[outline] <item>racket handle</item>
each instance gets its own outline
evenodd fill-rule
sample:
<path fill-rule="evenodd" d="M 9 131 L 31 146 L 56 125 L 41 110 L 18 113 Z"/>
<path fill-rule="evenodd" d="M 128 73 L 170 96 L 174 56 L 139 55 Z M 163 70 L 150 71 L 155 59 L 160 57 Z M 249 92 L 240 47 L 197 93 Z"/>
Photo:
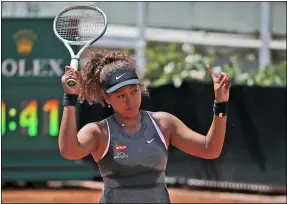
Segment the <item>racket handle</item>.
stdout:
<path fill-rule="evenodd" d="M 73 58 L 70 63 L 70 67 L 76 70 L 78 70 L 78 66 L 79 60 L 75 58 Z"/>
<path fill-rule="evenodd" d="M 78 61 L 79 63 L 78 59 L 73 58 L 71 61 L 70 66 L 72 68 L 76 70 L 78 70 Z M 74 79 L 68 79 L 66 83 L 67 83 L 68 86 L 72 87 L 76 86 L 76 80 Z"/>

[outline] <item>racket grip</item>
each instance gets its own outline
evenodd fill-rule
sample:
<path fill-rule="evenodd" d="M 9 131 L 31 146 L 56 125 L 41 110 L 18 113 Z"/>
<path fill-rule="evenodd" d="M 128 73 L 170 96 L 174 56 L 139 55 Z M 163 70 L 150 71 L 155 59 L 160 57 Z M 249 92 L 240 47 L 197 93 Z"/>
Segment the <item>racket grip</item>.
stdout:
<path fill-rule="evenodd" d="M 73 58 L 70 63 L 70 67 L 76 70 L 78 70 L 78 66 L 79 60 L 74 58 Z"/>
<path fill-rule="evenodd" d="M 70 63 L 70 67 L 76 70 L 78 70 L 78 61 L 79 63 L 78 59 L 73 58 Z M 74 79 L 68 79 L 66 83 L 67 83 L 68 86 L 72 87 L 76 86 L 76 80 Z"/>

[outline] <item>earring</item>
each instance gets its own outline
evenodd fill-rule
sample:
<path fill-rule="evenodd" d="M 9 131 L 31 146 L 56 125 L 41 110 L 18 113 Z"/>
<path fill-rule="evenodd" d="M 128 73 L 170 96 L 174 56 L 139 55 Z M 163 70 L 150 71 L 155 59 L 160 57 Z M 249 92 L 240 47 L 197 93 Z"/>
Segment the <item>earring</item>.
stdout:
<path fill-rule="evenodd" d="M 112 105 L 108 104 L 108 108 L 112 107 L 110 106 Z"/>

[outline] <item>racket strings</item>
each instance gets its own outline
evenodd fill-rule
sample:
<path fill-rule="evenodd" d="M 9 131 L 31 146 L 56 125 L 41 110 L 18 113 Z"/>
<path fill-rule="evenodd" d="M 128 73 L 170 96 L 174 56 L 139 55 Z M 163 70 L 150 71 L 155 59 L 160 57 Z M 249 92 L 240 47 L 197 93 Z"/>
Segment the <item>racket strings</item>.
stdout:
<path fill-rule="evenodd" d="M 58 18 L 56 22 L 56 30 L 60 36 L 64 39 L 68 41 L 77 42 L 80 44 L 97 37 L 98 36 L 102 33 L 105 28 L 105 19 L 101 13 L 96 10 L 88 9 L 72 9 L 74 10 L 69 10 L 64 13 L 60 16 Z"/>

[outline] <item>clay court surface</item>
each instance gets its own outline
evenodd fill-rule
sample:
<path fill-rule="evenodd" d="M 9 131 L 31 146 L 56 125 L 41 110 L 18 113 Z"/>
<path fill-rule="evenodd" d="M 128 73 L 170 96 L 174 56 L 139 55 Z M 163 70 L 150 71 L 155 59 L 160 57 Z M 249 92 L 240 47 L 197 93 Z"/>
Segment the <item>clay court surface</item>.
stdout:
<path fill-rule="evenodd" d="M 101 193 L 101 188 L 85 189 L 81 188 L 77 189 L 76 188 L 70 189 L 36 189 L 6 190 L 2 190 L 2 203 L 98 203 Z M 200 191 L 188 189 L 173 188 L 169 188 L 169 192 L 171 199 L 172 203 L 286 203 L 286 196 L 272 196 L 256 195 L 244 194 L 232 193 L 216 192 Z"/>

